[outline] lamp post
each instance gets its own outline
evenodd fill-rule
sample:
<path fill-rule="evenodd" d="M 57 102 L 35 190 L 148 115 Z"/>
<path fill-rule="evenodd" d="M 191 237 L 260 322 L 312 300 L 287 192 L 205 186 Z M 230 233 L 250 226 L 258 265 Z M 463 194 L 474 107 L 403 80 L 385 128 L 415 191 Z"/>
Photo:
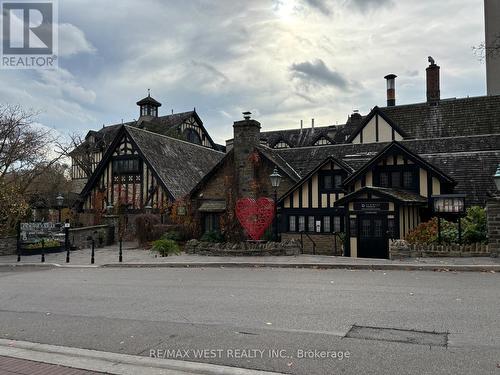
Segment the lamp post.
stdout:
<path fill-rule="evenodd" d="M 56 198 L 56 202 L 58 209 L 58 221 L 60 224 L 62 220 L 61 211 L 63 206 L 64 200 L 64 198 L 60 192 Z"/>
<path fill-rule="evenodd" d="M 497 191 L 497 195 L 500 196 L 500 164 L 499 164 L 496 172 L 494 176 L 493 176 L 495 183 Z"/>
<path fill-rule="evenodd" d="M 277 168 L 275 167 L 273 172 L 270 176 L 271 184 L 274 190 L 274 208 L 275 212 L 274 213 L 275 219 L 274 228 L 275 226 L 274 237 L 275 241 L 278 241 L 278 227 L 277 206 L 277 191 L 280 185 L 282 176 L 279 173 Z"/>

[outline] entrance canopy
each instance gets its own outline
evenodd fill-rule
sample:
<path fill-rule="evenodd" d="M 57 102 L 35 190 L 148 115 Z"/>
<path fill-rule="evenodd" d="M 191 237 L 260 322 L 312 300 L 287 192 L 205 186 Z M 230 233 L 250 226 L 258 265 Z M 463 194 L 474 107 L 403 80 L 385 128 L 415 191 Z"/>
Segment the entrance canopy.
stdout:
<path fill-rule="evenodd" d="M 428 204 L 428 199 L 416 193 L 409 191 L 397 189 L 367 186 L 355 192 L 346 195 L 335 203 L 336 206 L 343 206 L 347 203 L 361 199 L 365 200 L 378 199 L 382 198 L 389 201 L 403 205 L 415 205 L 424 206 Z"/>
<path fill-rule="evenodd" d="M 200 212 L 208 213 L 212 213 L 225 212 L 226 210 L 226 203 L 225 201 L 213 200 L 208 200 L 210 201 L 205 201 L 203 202 L 198 210 Z"/>

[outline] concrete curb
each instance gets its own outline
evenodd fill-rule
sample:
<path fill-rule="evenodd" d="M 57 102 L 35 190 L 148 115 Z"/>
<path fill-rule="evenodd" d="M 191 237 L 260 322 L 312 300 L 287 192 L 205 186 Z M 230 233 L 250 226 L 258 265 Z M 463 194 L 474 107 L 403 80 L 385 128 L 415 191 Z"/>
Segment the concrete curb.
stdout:
<path fill-rule="evenodd" d="M 71 265 L 51 263 L 8 263 L 0 264 L 0 269 L 19 270 L 26 268 L 52 269 L 56 268 L 60 269 L 71 268 L 69 269 L 104 268 L 272 268 L 295 269 L 319 269 L 323 270 L 334 269 L 361 270 L 388 270 L 411 271 L 439 271 L 462 272 L 500 272 L 500 265 L 464 265 L 442 264 L 397 264 L 363 263 L 289 263 L 257 262 L 171 262 L 167 263 L 111 263 L 99 265 Z"/>
<path fill-rule="evenodd" d="M 0 339 L 0 355 L 39 362 L 64 366 L 91 371 L 96 371 L 119 375 L 193 375 L 197 374 L 212 375 L 280 375 L 280 373 L 243 369 L 234 367 L 167 359 L 160 359 L 107 352 L 42 344 L 20 341 Z"/>
<path fill-rule="evenodd" d="M 468 272 L 500 272 L 500 265 L 462 265 L 440 264 L 383 264 L 361 263 L 334 263 L 330 264 L 320 263 L 276 263 L 268 262 L 264 263 L 260 262 L 172 262 L 168 263 L 113 263 L 100 265 L 104 268 L 219 268 L 223 267 L 232 268 L 285 268 L 322 269 L 341 269 L 364 270 L 397 270 L 420 271 L 445 271 Z"/>

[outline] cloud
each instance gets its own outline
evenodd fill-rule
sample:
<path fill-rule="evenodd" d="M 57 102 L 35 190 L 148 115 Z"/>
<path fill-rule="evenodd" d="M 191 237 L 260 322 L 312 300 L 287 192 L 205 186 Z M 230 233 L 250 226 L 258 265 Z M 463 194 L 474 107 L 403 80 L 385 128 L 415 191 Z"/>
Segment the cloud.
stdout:
<path fill-rule="evenodd" d="M 348 5 L 359 10 L 364 13 L 368 11 L 375 10 L 378 8 L 385 7 L 390 5 L 393 4 L 393 0 L 347 0 Z"/>
<path fill-rule="evenodd" d="M 326 65 L 323 60 L 319 59 L 314 60 L 316 61 L 310 62 L 295 63 L 290 66 L 290 70 L 292 71 L 292 76 L 306 83 L 314 83 L 323 86 L 332 86 L 341 89 L 349 89 L 349 82 L 343 75 L 334 70 L 329 69 Z"/>
<path fill-rule="evenodd" d="M 327 16 L 331 15 L 331 13 L 332 13 L 327 0 L 304 0 L 305 3 L 311 7 L 317 10 L 323 14 Z"/>
<path fill-rule="evenodd" d="M 60 56 L 65 57 L 74 55 L 82 53 L 94 53 L 96 50 L 94 46 L 86 39 L 84 32 L 77 27 L 71 24 L 67 23 L 59 24 L 59 52 Z"/>

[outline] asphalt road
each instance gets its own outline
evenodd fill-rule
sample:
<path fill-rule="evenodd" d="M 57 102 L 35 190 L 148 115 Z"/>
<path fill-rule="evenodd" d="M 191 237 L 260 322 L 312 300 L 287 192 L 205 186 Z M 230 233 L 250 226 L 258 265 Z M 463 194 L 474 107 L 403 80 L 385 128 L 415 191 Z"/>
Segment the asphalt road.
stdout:
<path fill-rule="evenodd" d="M 334 374 L 500 374 L 500 274 L 476 273 L 271 269 L 59 269 L 23 272 L 0 272 L 0 337 L 81 348 L 206 362 L 301 375 Z M 378 327 L 362 338 L 349 338 L 353 325 Z M 436 339 L 432 333 L 404 332 L 399 329 L 443 333 Z M 445 347 L 434 344 L 444 337 Z M 379 330 L 394 327 L 395 331 Z M 299 358 L 305 354 L 314 358 Z"/>

